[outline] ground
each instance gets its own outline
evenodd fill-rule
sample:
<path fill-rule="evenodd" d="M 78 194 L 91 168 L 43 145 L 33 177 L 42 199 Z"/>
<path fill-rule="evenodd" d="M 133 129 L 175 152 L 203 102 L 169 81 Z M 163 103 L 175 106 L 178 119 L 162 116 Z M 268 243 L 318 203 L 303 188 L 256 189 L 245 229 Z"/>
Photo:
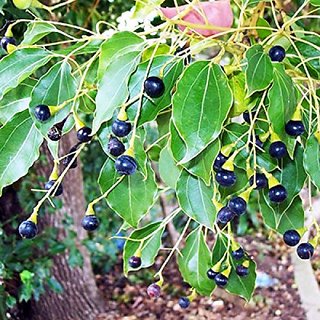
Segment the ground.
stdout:
<path fill-rule="evenodd" d="M 111 320 L 121 319 L 125 320 L 146 319 L 152 319 L 211 320 L 242 320 L 246 319 L 265 320 L 306 320 L 305 313 L 301 306 L 300 298 L 294 282 L 293 268 L 290 259 L 290 250 L 282 242 L 280 238 L 269 240 L 263 235 L 241 237 L 240 242 L 256 260 L 258 272 L 268 274 L 276 283 L 272 287 L 256 289 L 252 301 L 247 304 L 240 298 L 228 294 L 221 290 L 217 290 L 212 298 L 201 297 L 196 299 L 187 310 L 182 310 L 177 303 L 178 297 L 187 291 L 187 285 L 183 283 L 174 262 L 167 266 L 164 276 L 167 282 L 159 299 L 153 300 L 148 297 L 146 291 L 147 285 L 152 282 L 152 274 L 147 271 L 139 271 L 139 280 L 135 274 L 128 279 L 122 276 L 121 256 L 118 264 L 107 274 L 97 276 L 97 281 L 106 301 L 106 312 L 100 316 L 98 320 Z M 161 256 L 155 267 L 161 263 Z"/>

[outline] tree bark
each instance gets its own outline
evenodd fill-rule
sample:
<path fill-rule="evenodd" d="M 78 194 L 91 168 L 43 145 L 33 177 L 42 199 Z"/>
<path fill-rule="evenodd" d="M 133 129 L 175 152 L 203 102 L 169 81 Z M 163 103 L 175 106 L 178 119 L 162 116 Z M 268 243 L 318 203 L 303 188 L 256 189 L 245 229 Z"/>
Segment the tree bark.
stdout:
<path fill-rule="evenodd" d="M 103 302 L 95 282 L 91 266 L 89 254 L 81 242 L 86 236 L 86 232 L 81 226 L 81 220 L 85 211 L 85 202 L 83 192 L 83 184 L 81 168 L 78 159 L 78 167 L 69 171 L 65 177 L 63 183 L 64 191 L 61 197 L 63 204 L 62 208 L 54 213 L 39 217 L 39 226 L 40 232 L 43 227 L 54 227 L 58 229 L 58 240 L 62 240 L 66 235 L 62 222 L 66 214 L 72 216 L 74 221 L 73 228 L 77 235 L 77 245 L 84 258 L 84 264 L 82 268 L 70 268 L 68 264 L 68 253 L 62 254 L 55 256 L 52 271 L 53 276 L 60 282 L 64 290 L 62 294 L 58 294 L 48 290 L 46 294 L 42 295 L 39 301 L 31 303 L 31 311 L 30 320 L 85 320 L 93 320 L 103 309 Z M 60 155 L 66 154 L 77 142 L 74 132 L 64 136 L 61 145 Z M 40 166 L 37 170 L 40 176 L 49 177 L 52 169 L 52 158 L 46 146 L 42 147 L 42 154 L 46 154 L 48 161 L 48 166 Z"/>

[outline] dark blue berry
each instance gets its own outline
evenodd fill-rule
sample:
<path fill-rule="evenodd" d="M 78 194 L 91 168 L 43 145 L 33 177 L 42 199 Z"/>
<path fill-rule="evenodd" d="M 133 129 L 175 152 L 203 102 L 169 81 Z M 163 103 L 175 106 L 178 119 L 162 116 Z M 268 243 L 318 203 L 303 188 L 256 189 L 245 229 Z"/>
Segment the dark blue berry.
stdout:
<path fill-rule="evenodd" d="M 297 121 L 291 120 L 286 124 L 285 129 L 286 133 L 291 136 L 296 137 L 301 135 L 305 132 L 305 128 L 303 122 L 301 121 Z"/>
<path fill-rule="evenodd" d="M 272 143 L 271 142 L 269 149 L 269 153 L 271 156 L 275 158 L 280 159 L 287 156 L 287 149 L 285 144 L 281 141 L 276 141 Z"/>
<path fill-rule="evenodd" d="M 236 272 L 238 276 L 243 277 L 244 277 L 248 276 L 249 272 L 249 269 L 246 267 L 242 265 L 238 265 L 236 268 Z"/>
<path fill-rule="evenodd" d="M 76 168 L 77 166 L 77 159 L 75 157 L 75 152 L 77 151 L 78 145 L 72 147 L 68 153 L 69 155 L 64 158 L 63 158 L 62 162 L 65 167 L 66 167 L 72 162 L 70 169 Z"/>
<path fill-rule="evenodd" d="M 301 243 L 297 248 L 297 253 L 300 258 L 304 260 L 310 259 L 313 256 L 314 252 L 314 248 L 312 244 L 308 243 Z"/>
<path fill-rule="evenodd" d="M 215 160 L 213 165 L 215 170 L 218 171 L 222 169 L 222 167 L 227 160 L 229 158 L 225 156 L 220 152 L 217 156 Z"/>
<path fill-rule="evenodd" d="M 241 248 L 240 248 L 236 250 L 231 252 L 232 257 L 236 260 L 239 260 L 243 258 L 245 253 L 243 249 Z"/>
<path fill-rule="evenodd" d="M 243 198 L 239 197 L 234 197 L 229 201 L 228 206 L 235 214 L 239 216 L 245 213 L 247 208 L 247 204 L 246 202 Z"/>
<path fill-rule="evenodd" d="M 226 206 L 221 209 L 220 210 L 217 215 L 217 222 L 222 224 L 224 225 L 231 221 L 235 216 L 234 212 L 232 212 L 230 208 Z"/>
<path fill-rule="evenodd" d="M 256 190 L 260 190 L 266 188 L 268 184 L 267 178 L 266 178 L 265 174 L 261 173 L 256 173 L 255 176 L 256 182 Z M 249 182 L 251 187 L 253 185 L 254 181 L 254 176 L 251 176 Z"/>
<path fill-rule="evenodd" d="M 36 119 L 42 122 L 43 122 L 49 119 L 51 116 L 50 110 L 48 106 L 46 105 L 39 105 L 35 107 L 34 111 L 34 115 Z"/>
<path fill-rule="evenodd" d="M 142 262 L 140 257 L 134 256 L 130 257 L 130 258 L 128 262 L 130 267 L 135 269 L 140 267 Z"/>
<path fill-rule="evenodd" d="M 287 199 L 287 191 L 285 187 L 281 185 L 277 185 L 273 187 L 269 190 L 269 197 L 270 201 L 277 203 L 280 203 Z"/>
<path fill-rule="evenodd" d="M 300 241 L 301 237 L 299 233 L 295 230 L 288 230 L 284 233 L 283 238 L 284 242 L 289 246 L 296 246 Z"/>
<path fill-rule="evenodd" d="M 82 222 L 81 223 L 83 228 L 88 231 L 93 231 L 97 229 L 99 225 L 99 221 L 98 218 L 94 215 L 86 215 L 82 220 Z"/>
<path fill-rule="evenodd" d="M 91 137 L 90 135 L 92 131 L 91 128 L 87 127 L 81 127 L 77 132 L 77 139 L 82 143 L 90 141 L 92 139 L 92 135 Z"/>
<path fill-rule="evenodd" d="M 111 137 L 108 143 L 108 150 L 110 154 L 116 157 L 117 157 L 124 153 L 125 152 L 125 148 L 124 144 L 115 137 Z"/>
<path fill-rule="evenodd" d="M 131 123 L 127 121 L 122 121 L 118 119 L 116 119 L 114 123 L 112 125 L 112 132 L 118 137 L 124 137 L 128 135 L 130 133 L 131 129 Z"/>
<path fill-rule="evenodd" d="M 163 95 L 164 91 L 165 91 L 165 87 L 163 82 L 160 78 L 152 76 L 152 77 L 147 78 L 144 83 L 144 90 L 147 95 L 152 98 L 157 98 Z"/>
<path fill-rule="evenodd" d="M 251 122 L 251 120 L 252 118 L 253 120 L 256 114 L 256 112 L 252 112 L 246 111 L 243 113 L 243 117 L 244 121 L 248 123 L 249 125 Z M 250 112 L 251 114 L 251 118 L 250 117 Z"/>
<path fill-rule="evenodd" d="M 212 280 L 214 280 L 215 277 L 218 273 L 214 271 L 211 269 L 210 268 L 207 272 L 207 277 Z"/>
<path fill-rule="evenodd" d="M 38 232 L 37 225 L 33 222 L 29 220 L 26 220 L 21 223 L 19 227 L 19 233 L 21 237 L 29 239 L 34 238 L 37 234 Z"/>
<path fill-rule="evenodd" d="M 50 140 L 55 141 L 59 141 L 61 138 L 62 133 L 61 130 L 59 130 L 56 126 L 52 126 L 54 127 L 50 128 L 47 135 Z"/>
<path fill-rule="evenodd" d="M 157 298 L 159 297 L 161 293 L 161 289 L 160 286 L 155 283 L 154 283 L 150 285 L 149 285 L 147 289 L 147 293 L 150 298 Z"/>
<path fill-rule="evenodd" d="M 272 61 L 276 62 L 280 62 L 283 61 L 286 55 L 285 49 L 282 47 L 277 45 L 277 46 L 272 47 L 269 52 L 269 55 Z"/>
<path fill-rule="evenodd" d="M 115 167 L 117 172 L 122 175 L 132 175 L 137 169 L 137 164 L 134 158 L 130 156 L 124 155 L 123 155 L 116 159 L 115 163 Z"/>
<path fill-rule="evenodd" d="M 214 280 L 217 286 L 221 287 L 225 287 L 228 283 L 228 278 L 224 275 L 220 273 L 219 273 L 215 276 Z"/>
<path fill-rule="evenodd" d="M 184 309 L 188 308 L 190 304 L 190 302 L 189 298 L 185 297 L 180 297 L 178 302 L 180 307 Z"/>
<path fill-rule="evenodd" d="M 221 170 L 216 173 L 215 178 L 219 185 L 226 187 L 230 187 L 234 185 L 236 182 L 236 176 L 234 172 L 232 171 L 225 170 Z"/>
<path fill-rule="evenodd" d="M 60 196 L 63 192 L 63 187 L 61 183 L 57 186 L 59 187 L 53 187 L 55 188 L 51 191 L 50 191 L 50 195 L 54 197 L 56 196 Z M 45 185 L 45 190 L 50 190 L 51 190 L 54 185 L 56 182 L 56 180 L 49 180 Z"/>
<path fill-rule="evenodd" d="M 16 42 L 14 38 L 12 37 L 3 37 L 1 40 L 1 45 L 4 50 L 7 51 L 7 48 L 8 44 L 12 44 L 12 45 L 16 46 Z"/>
<path fill-rule="evenodd" d="M 258 135 L 255 135 L 255 144 L 257 148 L 262 149 L 263 149 L 264 144 L 263 143 L 260 139 Z"/>

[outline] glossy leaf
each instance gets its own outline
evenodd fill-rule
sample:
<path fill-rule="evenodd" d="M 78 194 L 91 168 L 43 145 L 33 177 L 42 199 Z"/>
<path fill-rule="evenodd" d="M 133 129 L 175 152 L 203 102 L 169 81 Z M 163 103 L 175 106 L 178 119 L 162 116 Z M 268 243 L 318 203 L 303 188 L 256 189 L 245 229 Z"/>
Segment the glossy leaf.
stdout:
<path fill-rule="evenodd" d="M 42 133 L 42 134 L 46 136 L 49 129 L 55 124 L 63 120 L 70 112 L 73 102 L 68 103 L 68 104 L 52 116 L 44 123 L 40 122 L 34 118 L 34 108 L 40 104 L 44 104 L 50 106 L 58 106 L 75 96 L 77 88 L 77 84 L 72 74 L 72 70 L 70 65 L 67 61 L 63 61 L 56 64 L 43 76 L 39 80 L 32 93 L 30 104 L 30 112 L 37 126 Z"/>
<path fill-rule="evenodd" d="M 47 63 L 51 58 L 50 52 L 46 50 L 37 48 L 26 48 L 24 49 L 16 50 L 11 54 L 3 58 L 0 62 L 0 98 L 11 89 L 16 87 L 20 83 L 28 77 L 36 70 Z"/>
<path fill-rule="evenodd" d="M 42 136 L 35 126 L 27 110 L 26 110 L 17 114 L 0 129 L 0 196 L 4 187 L 13 183 L 26 174 L 34 162 L 39 156 L 39 149 L 43 140 Z"/>
<path fill-rule="evenodd" d="M 165 0 L 136 0 L 135 9 L 134 8 L 133 18 L 137 18 L 135 19 L 141 18 L 139 19 L 144 18 L 149 14 L 156 8 L 160 6 Z"/>
<path fill-rule="evenodd" d="M 23 45 L 30 45 L 35 43 L 47 35 L 53 32 L 59 32 L 59 30 L 53 25 L 47 22 L 43 22 L 38 21 L 29 23 L 26 31 L 24 34 L 24 38 L 22 42 Z"/>
<path fill-rule="evenodd" d="M 148 225 L 142 228 L 133 231 L 129 237 L 131 239 L 143 239 L 150 235 L 151 235 L 148 239 L 144 240 L 141 250 L 141 267 L 134 269 L 131 268 L 128 263 L 129 258 L 134 255 L 139 247 L 140 243 L 137 241 L 127 240 L 124 247 L 123 264 L 124 274 L 127 275 L 129 271 L 138 270 L 142 268 L 146 268 L 152 265 L 156 257 L 161 246 L 161 240 L 165 227 L 161 225 L 161 222 L 156 222 Z"/>
<path fill-rule="evenodd" d="M 244 277 L 239 277 L 236 273 L 236 266 L 244 261 L 244 259 L 237 261 L 233 259 L 231 255 L 232 250 L 230 246 L 229 253 L 232 270 L 228 278 L 228 283 L 225 290 L 230 293 L 238 295 L 242 297 L 248 301 L 250 300 L 253 294 L 255 288 L 256 272 L 256 265 L 253 260 L 249 260 L 249 272 L 248 276 Z M 225 236 L 219 235 L 216 240 L 212 256 L 212 265 L 216 264 L 223 256 L 228 249 L 228 240 Z"/>
<path fill-rule="evenodd" d="M 175 189 L 177 181 L 181 173 L 181 167 L 177 166 L 174 160 L 168 145 L 164 148 L 163 148 L 160 154 L 159 163 L 159 173 L 161 178 L 165 183 L 167 185 L 173 189 Z"/>
<path fill-rule="evenodd" d="M 313 134 L 307 141 L 306 143 L 303 160 L 303 164 L 305 169 L 314 185 L 320 190 L 320 147 L 319 143 L 317 139 Z"/>
<path fill-rule="evenodd" d="M 268 115 L 274 131 L 278 134 L 282 141 L 285 142 L 291 138 L 286 134 L 285 129 L 285 124 L 291 119 L 294 112 L 297 106 L 296 90 L 291 77 L 286 74 L 283 64 L 276 64 L 274 67 L 274 77 L 273 84 L 271 88 L 268 93 L 269 104 L 268 111 Z"/>
<path fill-rule="evenodd" d="M 200 179 L 190 174 L 185 170 L 183 170 L 179 178 L 177 183 L 176 190 L 178 201 L 183 211 L 200 224 L 204 225 L 209 228 L 212 229 L 216 216 L 216 211 L 215 207 L 212 202 L 213 194 L 213 186 L 206 186 L 204 182 Z"/>
<path fill-rule="evenodd" d="M 139 222 L 144 215 L 149 212 L 150 209 L 154 203 L 157 192 L 157 187 L 155 180 L 154 173 L 149 165 L 147 165 L 147 177 L 145 177 L 138 171 L 133 175 L 124 177 L 123 181 L 116 186 L 108 195 L 106 198 L 108 205 L 130 225 L 133 227 L 137 227 Z M 116 178 L 120 176 L 115 171 L 113 162 L 108 158 L 102 169 L 99 178 L 99 184 L 103 193 L 107 191 L 116 182 Z"/>
<path fill-rule="evenodd" d="M 31 79 L 27 79 L 15 88 L 11 90 L 1 99 L 0 104 L 0 123 L 4 123 L 11 119 L 14 115 L 26 109 L 28 109 L 31 98 L 31 93 L 36 82 L 36 81 Z"/>
<path fill-rule="evenodd" d="M 174 61 L 172 56 L 156 56 L 153 61 L 147 76 L 159 76 L 160 71 L 164 66 L 163 75 L 163 81 L 165 86 L 165 90 L 162 96 L 158 98 L 154 98 L 152 101 L 144 97 L 138 124 L 140 126 L 147 122 L 154 120 L 160 112 L 171 104 L 171 92 L 183 70 L 183 63 L 181 59 L 175 59 Z M 149 63 L 149 60 L 139 65 L 136 71 L 130 79 L 129 85 L 130 97 L 135 97 L 140 93 Z M 128 112 L 129 118 L 134 119 L 138 107 L 139 101 L 129 107 Z"/>
<path fill-rule="evenodd" d="M 185 246 L 181 252 L 181 255 L 178 255 L 178 263 L 179 269 L 184 280 L 185 281 L 190 284 L 191 287 L 195 288 L 197 292 L 203 295 L 210 296 L 212 292 L 215 287 L 214 281 L 210 280 L 207 276 L 207 272 L 211 266 L 211 253 L 205 241 L 201 226 L 199 226 L 187 237 Z"/>
<path fill-rule="evenodd" d="M 248 64 L 246 70 L 246 81 L 248 89 L 248 96 L 252 95 L 255 91 L 260 91 L 268 87 L 272 81 L 273 67 L 270 59 L 268 55 L 263 51 L 263 47 L 260 45 L 253 45 L 246 53 L 246 58 Z"/>
<path fill-rule="evenodd" d="M 129 95 L 128 84 L 130 76 L 136 69 L 141 57 L 141 42 L 137 46 L 136 42 L 132 45 L 131 39 L 141 39 L 128 32 L 125 33 L 133 36 L 128 36 L 128 40 L 121 42 L 118 40 L 116 45 L 111 49 L 106 58 L 106 68 L 98 85 L 98 92 L 96 98 L 96 109 L 93 121 L 93 133 L 97 132 L 103 123 L 111 119 L 116 108 L 121 106 L 127 99 Z M 102 68 L 100 64 L 98 68 Z M 114 38 L 112 37 L 109 41 L 110 41 Z M 108 42 L 104 44 L 107 46 Z M 101 57 L 104 56 L 102 52 Z"/>
<path fill-rule="evenodd" d="M 176 91 L 173 98 L 173 120 L 176 128 L 186 145 L 186 151 L 184 157 L 180 162 L 185 164 L 192 159 L 205 149 L 209 144 L 217 138 L 221 131 L 232 104 L 232 94 L 226 76 L 219 65 L 214 65 L 210 62 L 206 61 L 199 61 L 190 65 L 185 71 L 181 78 L 178 82 Z"/>

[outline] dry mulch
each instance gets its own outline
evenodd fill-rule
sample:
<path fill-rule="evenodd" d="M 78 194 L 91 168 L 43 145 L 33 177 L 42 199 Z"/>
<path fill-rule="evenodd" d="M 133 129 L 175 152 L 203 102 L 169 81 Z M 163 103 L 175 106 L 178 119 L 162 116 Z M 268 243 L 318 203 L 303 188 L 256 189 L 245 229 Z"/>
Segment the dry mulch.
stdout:
<path fill-rule="evenodd" d="M 231 295 L 220 289 L 216 290 L 211 298 L 199 297 L 193 302 L 187 310 L 183 310 L 178 306 L 177 301 L 180 295 L 184 295 L 188 290 L 187 285 L 183 283 L 174 261 L 167 266 L 164 276 L 166 283 L 160 298 L 152 301 L 147 295 L 146 288 L 152 281 L 152 275 L 150 271 L 142 271 L 130 276 L 127 280 L 122 274 L 122 268 L 120 258 L 118 263 L 109 274 L 97 276 L 97 283 L 105 298 L 106 304 L 106 312 L 100 315 L 97 320 L 111 320 L 121 319 L 125 320 L 148 319 L 154 319 L 209 320 L 243 320 L 247 319 L 264 320 L 305 320 L 306 316 L 301 306 L 300 298 L 295 285 L 293 271 L 290 260 L 290 253 L 280 239 L 266 240 L 264 235 L 257 235 L 253 238 L 249 236 L 244 237 L 239 240 L 244 247 L 254 258 L 257 263 L 258 270 L 265 273 L 278 280 L 277 284 L 270 288 L 257 288 L 251 301 L 246 304 L 241 298 Z M 155 269 L 160 265 L 164 257 L 159 257 Z"/>

